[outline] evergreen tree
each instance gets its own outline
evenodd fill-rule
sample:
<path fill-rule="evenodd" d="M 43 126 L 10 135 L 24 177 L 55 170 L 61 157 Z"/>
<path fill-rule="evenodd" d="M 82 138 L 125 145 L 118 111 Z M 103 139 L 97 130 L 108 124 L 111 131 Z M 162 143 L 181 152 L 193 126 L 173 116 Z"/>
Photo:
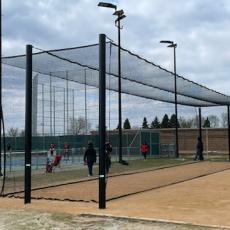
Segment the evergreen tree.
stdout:
<path fill-rule="evenodd" d="M 174 114 L 173 113 L 169 121 L 169 128 L 176 128 L 176 115 Z M 179 129 L 180 125 L 178 119 L 177 120 L 177 126 Z"/>
<path fill-rule="evenodd" d="M 160 128 L 160 123 L 157 116 L 156 116 L 154 120 L 152 121 L 151 126 L 152 129 L 156 129 Z"/>
<path fill-rule="evenodd" d="M 169 119 L 167 114 L 165 114 L 162 120 L 161 124 L 161 128 L 169 128 Z"/>
<path fill-rule="evenodd" d="M 210 122 L 208 118 L 208 116 L 204 123 L 203 127 L 210 128 Z"/>
<path fill-rule="evenodd" d="M 148 124 L 147 119 L 145 116 L 143 120 L 142 127 L 144 129 L 148 129 L 149 128 Z"/>
<path fill-rule="evenodd" d="M 131 129 L 131 126 L 128 118 L 126 118 L 124 122 L 123 127 L 125 129 Z"/>

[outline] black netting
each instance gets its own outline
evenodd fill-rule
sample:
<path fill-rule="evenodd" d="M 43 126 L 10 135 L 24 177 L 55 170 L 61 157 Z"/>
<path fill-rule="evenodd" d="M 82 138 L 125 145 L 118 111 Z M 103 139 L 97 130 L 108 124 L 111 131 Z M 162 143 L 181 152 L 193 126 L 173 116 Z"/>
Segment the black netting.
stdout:
<path fill-rule="evenodd" d="M 33 71 L 47 75 L 50 75 L 80 83 L 92 86 L 97 87 L 99 83 L 98 78 L 98 71 L 99 49 L 98 44 L 88 46 L 65 49 L 46 51 L 35 53 L 33 56 Z M 161 101 L 173 103 L 175 102 L 174 90 L 174 75 L 173 73 L 154 64 L 134 54 L 127 50 L 123 49 L 121 51 L 122 92 L 128 94 Z M 203 106 L 230 105 L 230 97 L 209 89 L 205 87 L 177 75 L 177 83 L 178 103 L 183 105 L 198 106 Z M 118 50 L 116 44 L 111 43 L 107 43 L 106 51 L 107 59 L 107 76 L 109 80 L 106 87 L 117 92 L 117 68 L 118 70 L 117 55 Z M 3 58 L 3 63 L 25 69 L 25 55 L 7 57 Z M 85 80 L 85 71 L 87 71 L 87 80 Z"/>

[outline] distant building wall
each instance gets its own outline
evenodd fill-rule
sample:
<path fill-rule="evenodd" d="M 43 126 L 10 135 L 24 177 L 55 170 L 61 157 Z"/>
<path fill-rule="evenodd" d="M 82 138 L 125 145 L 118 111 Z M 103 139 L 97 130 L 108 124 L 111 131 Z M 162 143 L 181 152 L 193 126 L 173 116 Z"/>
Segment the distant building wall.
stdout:
<path fill-rule="evenodd" d="M 227 128 L 205 128 L 207 129 L 202 129 L 202 138 L 204 146 L 204 151 L 211 151 L 228 152 L 228 132 Z M 197 138 L 199 134 L 199 130 L 197 129 L 188 129 L 180 128 L 179 130 L 178 128 L 179 144 L 179 151 L 184 152 L 194 152 L 197 141 Z M 174 143 L 175 141 L 175 130 L 173 129 L 160 129 L 160 142 L 163 143 Z"/>
<path fill-rule="evenodd" d="M 226 128 L 202 128 L 202 138 L 204 146 L 204 151 L 209 151 L 228 152 L 228 129 Z M 197 138 L 199 135 L 199 129 L 195 128 L 180 128 L 178 129 L 179 139 L 179 151 L 182 152 L 195 152 L 196 142 L 197 144 Z M 141 131 L 161 132 L 160 133 L 160 143 L 163 144 L 171 144 L 175 143 L 175 129 L 171 129 L 170 128 L 166 129 L 157 129 L 151 130 L 149 129 L 145 130 L 141 129 L 137 130 L 132 129 L 128 130 L 123 130 L 123 135 L 126 135 L 128 133 L 132 134 L 136 134 Z M 113 130 L 106 133 L 108 134 L 106 135 L 110 134 L 108 135 L 118 134 L 118 130 Z"/>

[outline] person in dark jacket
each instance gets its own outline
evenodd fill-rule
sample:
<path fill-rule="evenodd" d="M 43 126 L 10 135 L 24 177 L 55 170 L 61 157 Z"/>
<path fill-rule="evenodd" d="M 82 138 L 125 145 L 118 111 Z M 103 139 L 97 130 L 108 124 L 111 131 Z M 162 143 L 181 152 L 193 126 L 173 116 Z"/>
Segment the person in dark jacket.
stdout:
<path fill-rule="evenodd" d="M 111 166 L 111 160 L 112 148 L 112 144 L 111 146 L 110 142 L 106 142 L 105 145 L 105 149 L 106 153 L 105 157 L 106 167 L 106 173 L 109 173 L 109 170 Z"/>
<path fill-rule="evenodd" d="M 197 140 L 198 140 L 196 147 L 196 155 L 194 160 L 204 160 L 203 155 L 203 145 L 202 141 L 200 137 L 199 136 Z"/>
<path fill-rule="evenodd" d="M 11 152 L 11 144 L 9 142 L 7 145 L 7 151 L 10 152 Z"/>
<path fill-rule="evenodd" d="M 96 163 L 96 150 L 95 150 L 92 142 L 89 142 L 88 145 L 88 147 L 86 151 L 85 150 L 84 159 L 84 163 L 87 164 L 88 168 L 88 176 L 93 176 L 93 164 Z"/>

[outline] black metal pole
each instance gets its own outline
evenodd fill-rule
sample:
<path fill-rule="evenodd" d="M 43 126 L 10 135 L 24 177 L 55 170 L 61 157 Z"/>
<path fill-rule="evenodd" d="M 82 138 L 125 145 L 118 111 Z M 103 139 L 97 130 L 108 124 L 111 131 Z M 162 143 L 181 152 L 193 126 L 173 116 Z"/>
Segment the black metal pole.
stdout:
<path fill-rule="evenodd" d="M 0 20 L 1 18 L 0 25 L 0 60 L 1 58 L 0 63 L 0 110 L 1 112 L 2 110 L 2 80 L 2 1 L 0 0 Z M 0 176 L 4 175 L 2 173 L 2 159 L 1 161 L 2 153 L 2 127 L 1 123 L 2 119 L 2 113 L 0 112 Z"/>
<path fill-rule="evenodd" d="M 32 46 L 27 44 L 26 49 L 26 101 L 25 122 L 25 171 L 24 192 L 24 203 L 31 203 L 31 162 L 32 132 Z"/>
<path fill-rule="evenodd" d="M 120 20 L 118 20 L 118 104 L 119 122 L 119 126 L 118 124 L 119 130 L 119 162 L 122 163 L 122 119 L 121 102 L 121 55 L 120 32 L 121 28 L 120 27 Z"/>
<path fill-rule="evenodd" d="M 201 112 L 201 108 L 199 108 L 199 136 L 202 142 L 202 119 Z"/>
<path fill-rule="evenodd" d="M 228 126 L 228 141 L 229 155 L 229 162 L 230 160 L 230 119 L 229 115 L 230 117 L 229 104 L 227 107 L 227 114 L 228 118 L 227 116 Z"/>
<path fill-rule="evenodd" d="M 174 76 L 175 80 L 174 80 L 175 96 L 175 108 L 176 124 L 176 130 L 175 128 L 176 134 L 175 132 L 176 136 L 175 134 L 176 138 L 176 148 L 175 150 L 177 159 L 179 156 L 179 151 L 178 136 L 178 121 L 177 106 L 177 84 L 176 69 L 176 49 L 177 45 L 175 43 L 174 48 Z"/>
<path fill-rule="evenodd" d="M 106 183 L 105 178 L 106 174 L 105 167 L 105 152 L 106 130 L 106 79 L 106 38 L 105 34 L 100 34 L 99 37 L 99 208 L 101 209 L 105 209 L 106 207 Z"/>

